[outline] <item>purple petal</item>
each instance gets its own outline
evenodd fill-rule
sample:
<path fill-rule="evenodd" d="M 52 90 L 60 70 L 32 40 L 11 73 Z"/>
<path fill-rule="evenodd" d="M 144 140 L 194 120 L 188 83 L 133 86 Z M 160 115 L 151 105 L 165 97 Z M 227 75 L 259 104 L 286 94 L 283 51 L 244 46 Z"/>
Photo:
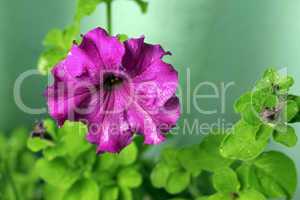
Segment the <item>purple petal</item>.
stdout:
<path fill-rule="evenodd" d="M 152 45 L 144 43 L 144 38 L 139 39 L 132 39 L 125 42 L 126 53 L 125 53 L 123 61 L 123 66 L 131 76 L 135 85 L 136 92 L 138 96 L 143 96 L 147 97 L 147 95 L 140 93 L 147 93 L 151 92 L 152 94 L 149 96 L 148 103 L 144 102 L 139 102 L 142 104 L 155 103 L 154 107 L 161 106 L 170 98 L 173 96 L 176 91 L 178 84 L 178 76 L 177 72 L 172 65 L 165 63 L 162 59 L 164 55 L 171 54 L 163 50 L 160 45 Z M 145 102 L 145 99 L 141 100 Z"/>
<path fill-rule="evenodd" d="M 103 113 L 99 112 L 97 116 L 93 119 L 94 123 L 90 123 L 89 132 L 87 138 L 91 143 L 98 144 L 97 153 L 105 152 L 110 152 L 114 153 L 119 152 L 125 147 L 130 144 L 134 133 L 130 126 L 127 118 L 127 114 L 126 105 L 128 101 L 126 96 L 122 95 L 123 91 L 121 90 L 117 90 L 113 92 L 105 102 Z"/>
<path fill-rule="evenodd" d="M 93 64 L 91 60 L 86 56 L 85 52 L 81 49 L 75 44 L 74 44 L 71 49 L 66 58 L 59 63 L 53 68 L 52 73 L 55 79 L 55 81 L 77 81 L 76 79 L 83 75 L 87 68 L 88 67 L 93 66 Z"/>
<path fill-rule="evenodd" d="M 50 115 L 58 121 L 59 125 L 61 125 L 67 120 L 75 121 L 79 120 L 81 115 L 79 111 L 81 108 L 83 103 L 90 99 L 91 94 L 86 86 L 75 84 L 71 83 L 71 85 L 68 83 L 66 84 L 62 82 L 58 82 L 53 85 L 48 87 L 46 95 Z"/>
<path fill-rule="evenodd" d="M 75 110 L 80 107 L 83 102 L 90 98 L 90 88 L 94 88 L 94 86 L 85 72 L 86 72 L 86 68 L 93 65 L 91 61 L 86 55 L 84 51 L 79 48 L 75 43 L 71 49 L 67 57 L 53 68 L 52 73 L 54 77 L 54 81 L 53 85 L 47 88 L 46 93 L 47 101 L 50 115 L 57 120 L 60 125 L 62 125 L 66 119 L 75 120 L 79 117 Z"/>
<path fill-rule="evenodd" d="M 181 113 L 180 103 L 178 98 L 175 96 L 174 96 L 170 98 L 155 116 L 153 116 L 153 118 L 156 122 L 156 124 L 160 124 L 159 129 L 164 132 L 167 132 L 173 128 L 176 124 L 178 120 Z"/>
<path fill-rule="evenodd" d="M 144 42 L 144 37 L 140 37 L 142 38 L 135 39 L 131 39 L 127 40 L 124 44 L 126 49 L 122 64 L 129 74 L 133 76 L 140 74 L 154 62 L 163 58 L 164 55 L 170 55 L 170 52 L 165 52 L 160 45 L 152 45 L 145 43 Z"/>
<path fill-rule="evenodd" d="M 113 37 L 109 36 L 105 30 L 101 28 L 95 28 L 84 35 L 80 48 L 84 50 L 89 57 L 95 64 L 96 68 L 92 68 L 88 69 L 95 73 L 99 73 L 101 69 L 112 70 L 117 70 L 121 66 L 122 58 L 125 52 L 123 44 L 119 41 L 117 37 Z"/>
<path fill-rule="evenodd" d="M 158 124 L 156 124 L 152 116 L 145 110 L 139 105 L 136 102 L 132 107 L 128 109 L 128 120 L 131 127 L 132 127 L 144 136 L 144 143 L 147 144 L 159 144 L 165 140 L 165 136 L 163 135 L 161 131 L 158 127 Z"/>

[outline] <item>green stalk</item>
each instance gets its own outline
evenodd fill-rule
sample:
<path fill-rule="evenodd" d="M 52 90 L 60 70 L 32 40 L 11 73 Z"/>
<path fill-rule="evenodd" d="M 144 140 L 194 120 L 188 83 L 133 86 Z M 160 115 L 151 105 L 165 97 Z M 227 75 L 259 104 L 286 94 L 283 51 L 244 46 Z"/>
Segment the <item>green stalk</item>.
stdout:
<path fill-rule="evenodd" d="M 107 17 L 107 29 L 110 35 L 112 34 L 112 0 L 106 0 L 107 12 L 106 11 Z"/>

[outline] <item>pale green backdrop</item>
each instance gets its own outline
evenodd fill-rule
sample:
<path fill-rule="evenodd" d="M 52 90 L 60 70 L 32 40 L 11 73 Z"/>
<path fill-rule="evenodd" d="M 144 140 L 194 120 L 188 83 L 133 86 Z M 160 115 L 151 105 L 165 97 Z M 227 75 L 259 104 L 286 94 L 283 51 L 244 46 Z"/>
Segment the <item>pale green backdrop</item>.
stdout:
<path fill-rule="evenodd" d="M 289 73 L 296 77 L 295 92 L 300 93 L 300 0 L 165 0 L 150 0 L 149 11 L 146 15 L 142 15 L 138 7 L 129 0 L 117 0 L 113 7 L 113 27 L 114 33 L 125 33 L 131 36 L 145 35 L 148 42 L 161 44 L 167 49 L 172 51 L 173 56 L 169 59 L 181 74 L 181 87 L 186 88 L 186 69 L 190 68 L 192 88 L 199 82 L 210 81 L 215 83 L 235 81 L 235 84 L 226 95 L 226 113 L 206 116 L 200 115 L 194 110 L 190 113 L 184 113 L 182 119 L 198 119 L 202 123 L 207 122 L 211 123 L 221 117 L 232 123 L 237 117 L 232 110 L 233 100 L 252 86 L 267 66 L 287 67 Z M 20 111 L 15 104 L 13 98 L 13 87 L 16 77 L 25 70 L 35 68 L 37 58 L 42 49 L 41 40 L 48 30 L 54 27 L 62 28 L 71 21 L 75 6 L 75 2 L 71 0 L 53 0 L 49 1 L 33 0 L 19 0 L 15 1 L 5 0 L 0 0 L 0 94 L 1 100 L 0 109 L 1 113 L 0 126 L 2 130 L 7 131 L 18 125 L 31 126 L 34 120 L 42 118 L 42 116 L 29 115 Z M 44 106 L 45 104 L 42 94 L 46 84 L 46 77 L 35 76 L 26 81 L 21 89 L 26 104 L 35 107 Z M 82 33 L 96 26 L 105 26 L 105 6 L 99 6 L 95 13 L 82 22 Z M 197 136 L 185 136 L 177 136 L 175 141 L 178 145 L 193 142 L 198 142 Z M 285 151 L 297 161 L 298 169 L 300 169 L 299 146 Z M 208 108 L 216 107 L 220 110 L 219 101 L 200 102 Z M 295 200 L 300 198 L 300 190 Z M 298 132 L 300 134 L 300 126 L 297 126 Z M 183 101 L 185 109 L 187 101 Z M 281 145 L 274 148 L 282 149 Z"/>

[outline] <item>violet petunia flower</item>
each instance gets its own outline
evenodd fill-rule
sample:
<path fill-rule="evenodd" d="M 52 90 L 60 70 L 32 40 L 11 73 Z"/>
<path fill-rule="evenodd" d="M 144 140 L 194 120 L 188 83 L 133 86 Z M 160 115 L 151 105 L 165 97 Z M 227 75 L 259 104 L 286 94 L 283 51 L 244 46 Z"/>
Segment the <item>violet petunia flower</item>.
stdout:
<path fill-rule="evenodd" d="M 144 135 L 144 144 L 158 144 L 165 140 L 165 133 L 175 126 L 180 114 L 180 106 L 179 101 L 175 94 L 178 84 L 178 75 L 176 71 L 173 67 L 162 60 L 164 56 L 170 53 L 164 51 L 160 45 L 152 45 L 145 43 L 143 37 L 136 39 L 130 39 L 122 43 L 115 37 L 109 36 L 106 31 L 100 28 L 96 28 L 83 36 L 81 45 L 73 44 L 73 45 L 67 57 L 55 66 L 52 72 L 54 79 L 54 83 L 46 89 L 46 95 L 50 114 L 61 126 L 66 120 L 77 121 L 81 121 L 87 124 L 89 129 L 87 136 L 87 140 L 92 143 L 97 145 L 97 152 L 119 152 L 131 142 L 135 134 L 139 134 Z"/>

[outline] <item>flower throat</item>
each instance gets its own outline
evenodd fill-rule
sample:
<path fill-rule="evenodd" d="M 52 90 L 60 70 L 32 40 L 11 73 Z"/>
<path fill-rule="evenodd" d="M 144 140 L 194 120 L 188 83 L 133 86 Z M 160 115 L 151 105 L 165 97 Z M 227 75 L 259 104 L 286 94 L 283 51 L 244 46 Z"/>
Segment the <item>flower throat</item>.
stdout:
<path fill-rule="evenodd" d="M 112 73 L 109 73 L 104 75 L 104 79 L 103 86 L 105 90 L 109 90 L 109 91 L 118 86 L 122 84 L 124 80 L 124 78 L 120 76 L 118 76 Z"/>

